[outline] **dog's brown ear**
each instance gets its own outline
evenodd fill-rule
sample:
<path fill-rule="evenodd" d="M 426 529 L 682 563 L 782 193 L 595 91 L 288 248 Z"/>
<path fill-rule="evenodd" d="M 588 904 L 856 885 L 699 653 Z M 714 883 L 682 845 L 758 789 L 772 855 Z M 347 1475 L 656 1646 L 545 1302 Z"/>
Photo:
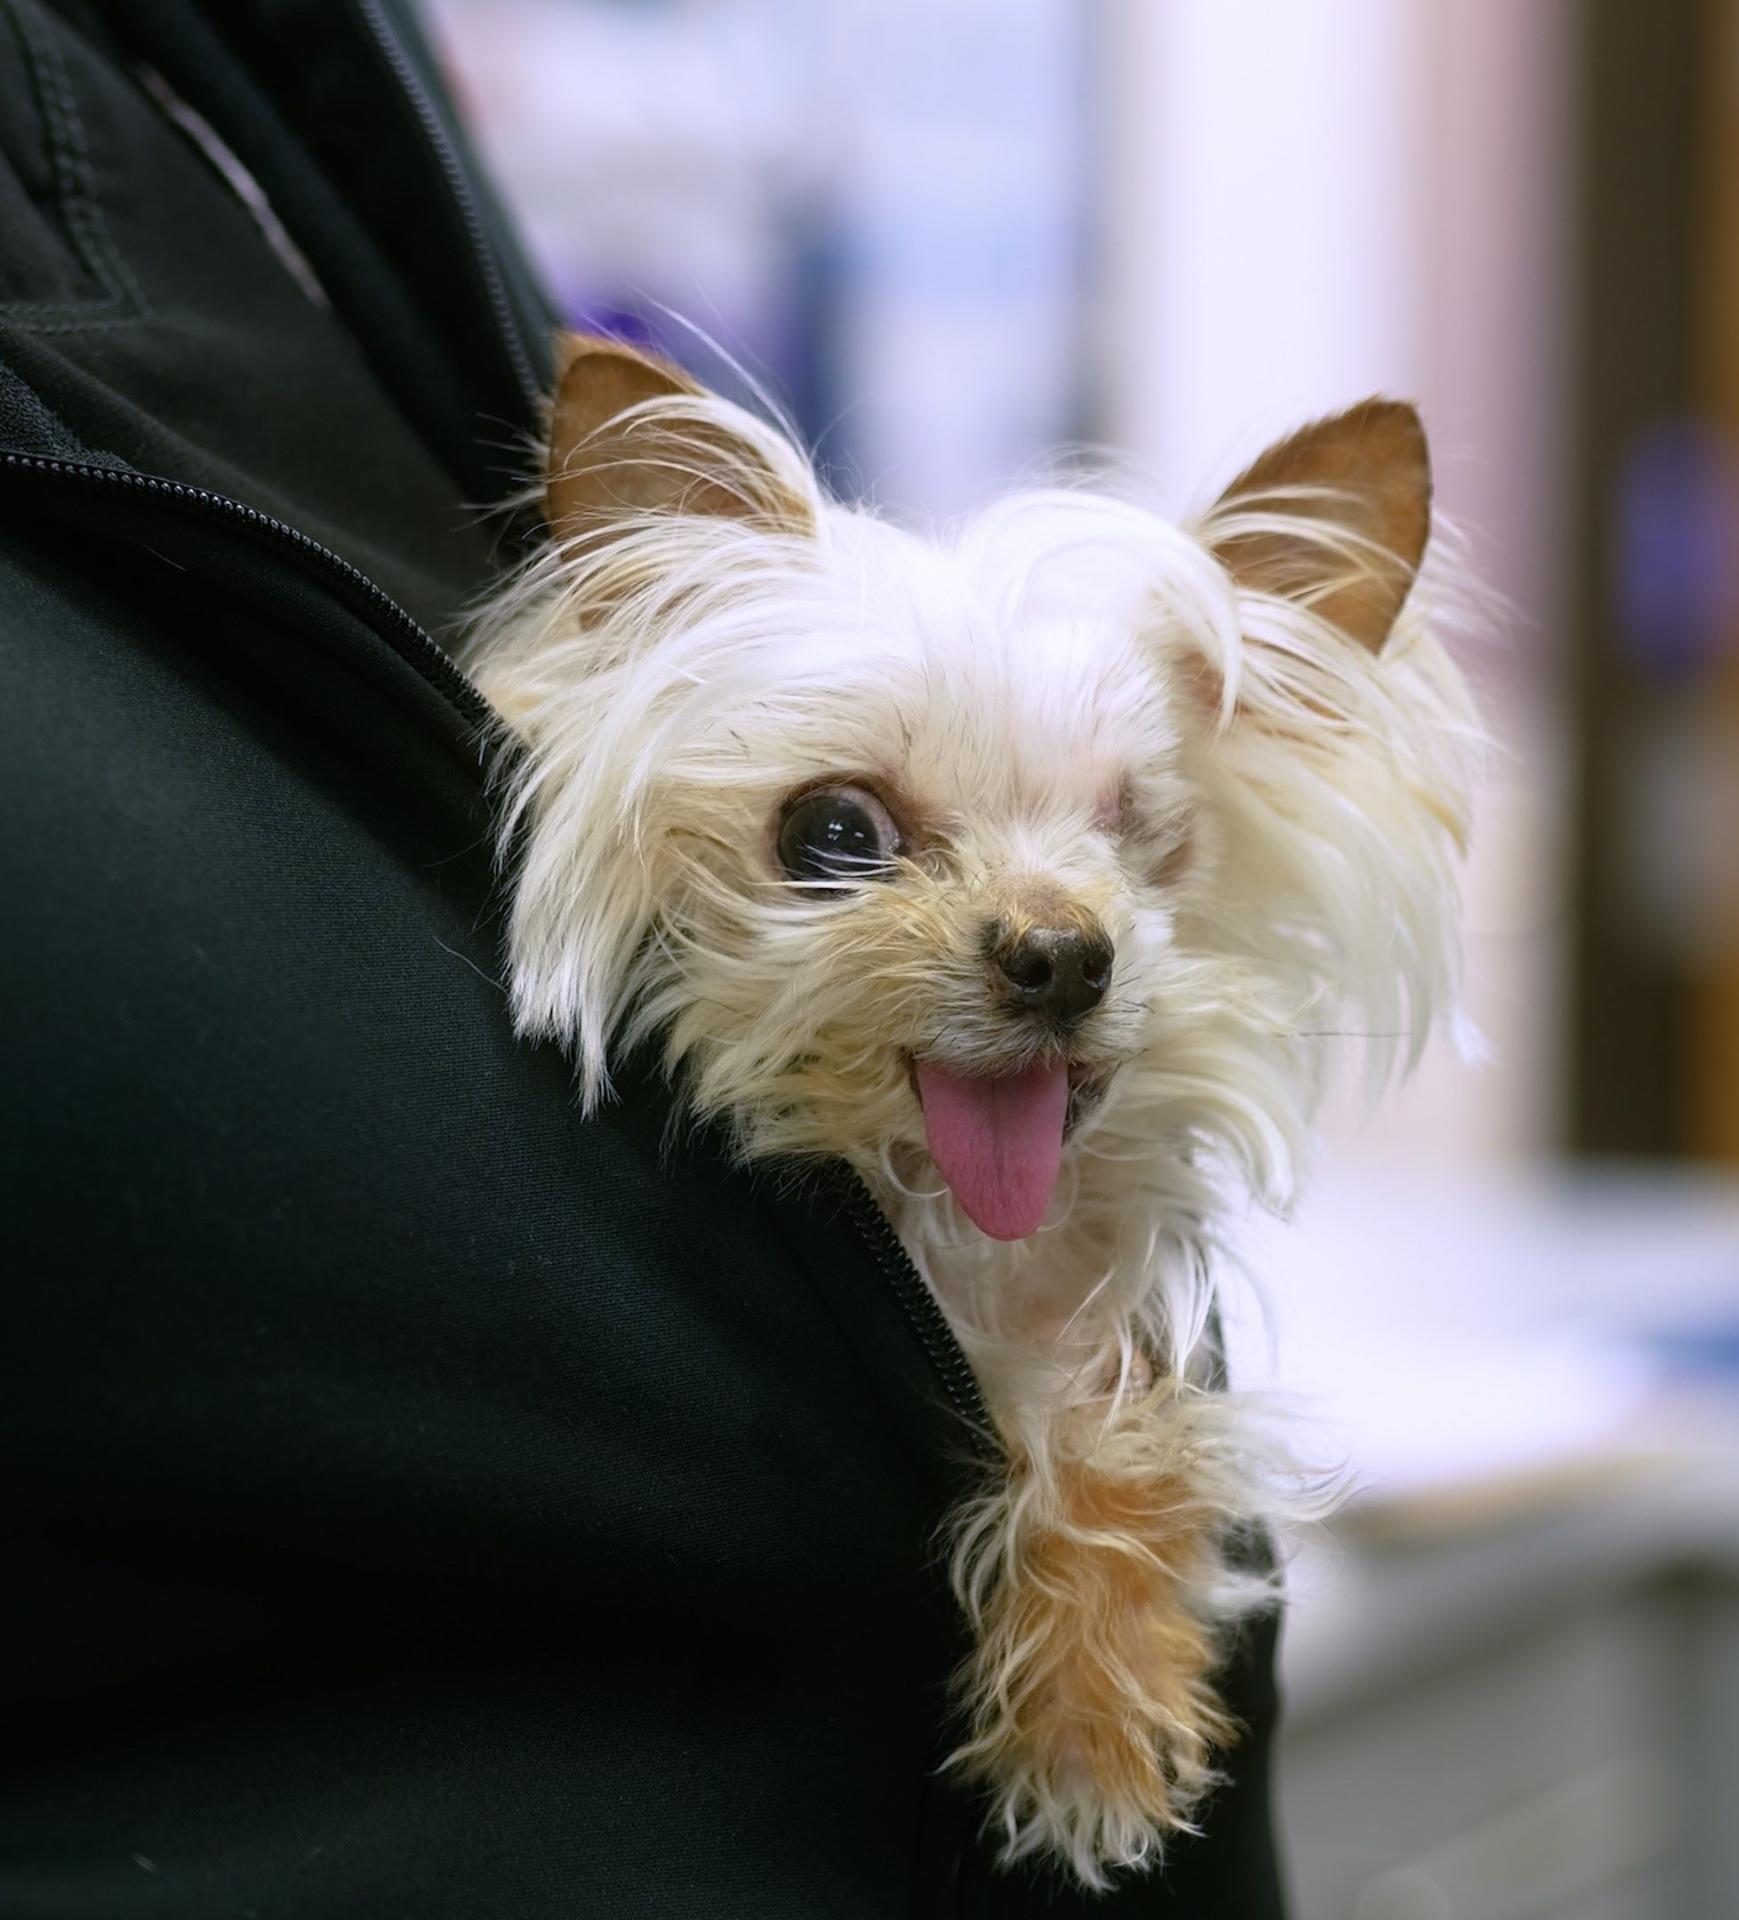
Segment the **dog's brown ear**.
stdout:
<path fill-rule="evenodd" d="M 1201 527 L 1204 540 L 1240 586 L 1300 601 L 1373 654 L 1381 650 L 1414 582 L 1430 534 L 1432 483 L 1427 440 L 1416 408 L 1402 401 L 1373 398 L 1300 430 L 1263 453 L 1224 493 Z"/>
<path fill-rule="evenodd" d="M 677 366 L 616 340 L 598 336 L 565 335 L 557 342 L 560 376 L 551 412 L 545 499 L 545 516 L 559 540 L 593 532 L 624 514 L 660 511 L 760 520 L 790 531 L 813 520 L 808 505 L 775 473 L 747 415 L 742 432 L 733 431 L 727 410 Z M 647 403 L 687 399 L 700 403 L 692 417 L 641 410 Z"/>

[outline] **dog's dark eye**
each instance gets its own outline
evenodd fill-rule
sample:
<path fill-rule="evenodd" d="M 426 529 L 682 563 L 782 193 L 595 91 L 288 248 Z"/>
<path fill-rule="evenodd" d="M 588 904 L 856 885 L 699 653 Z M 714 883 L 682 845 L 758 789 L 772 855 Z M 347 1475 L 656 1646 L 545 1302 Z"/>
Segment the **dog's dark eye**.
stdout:
<path fill-rule="evenodd" d="M 794 880 L 845 882 L 881 877 L 901 849 L 900 834 L 885 806 L 874 795 L 856 786 L 811 790 L 793 801 L 785 812 L 778 835 L 778 857 L 787 875 Z"/>

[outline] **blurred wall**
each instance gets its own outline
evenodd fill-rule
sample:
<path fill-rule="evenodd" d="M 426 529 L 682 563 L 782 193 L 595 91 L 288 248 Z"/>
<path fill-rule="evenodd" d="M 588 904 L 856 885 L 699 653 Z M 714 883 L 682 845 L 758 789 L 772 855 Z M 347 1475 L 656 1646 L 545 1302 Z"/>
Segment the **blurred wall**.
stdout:
<path fill-rule="evenodd" d="M 746 378 L 789 409 L 838 489 L 914 515 L 943 517 L 973 506 L 1077 432 L 1086 177 L 1083 10 L 1065 0 L 610 0 L 436 0 L 430 9 L 458 88 L 569 321 L 640 332 L 717 383 Z"/>

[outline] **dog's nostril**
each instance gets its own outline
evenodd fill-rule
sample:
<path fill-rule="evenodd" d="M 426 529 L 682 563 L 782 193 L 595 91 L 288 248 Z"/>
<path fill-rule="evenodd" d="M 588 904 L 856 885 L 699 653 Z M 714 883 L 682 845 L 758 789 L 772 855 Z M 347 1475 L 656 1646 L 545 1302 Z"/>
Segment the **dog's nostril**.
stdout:
<path fill-rule="evenodd" d="M 1067 930 L 1038 928 L 995 950 L 994 961 L 1021 1005 L 1059 1020 L 1075 1020 L 1098 1005 L 1110 982 L 1114 949 L 1104 937 Z"/>
<path fill-rule="evenodd" d="M 1024 993 L 1042 992 L 1052 982 L 1055 970 L 1050 956 L 1035 942 L 1024 940 L 1000 958 L 1001 969 L 1007 978 Z"/>

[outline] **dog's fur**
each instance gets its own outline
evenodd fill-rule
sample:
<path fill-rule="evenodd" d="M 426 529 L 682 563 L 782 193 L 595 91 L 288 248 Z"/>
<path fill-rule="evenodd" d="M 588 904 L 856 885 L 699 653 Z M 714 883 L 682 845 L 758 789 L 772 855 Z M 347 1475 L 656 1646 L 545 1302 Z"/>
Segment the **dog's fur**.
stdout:
<path fill-rule="evenodd" d="M 1228 1209 L 1290 1198 L 1335 1035 L 1358 1033 L 1379 1064 L 1410 1063 L 1451 1001 L 1456 964 L 1454 858 L 1465 837 L 1475 723 L 1460 679 L 1428 625 L 1442 585 L 1420 573 L 1430 522 L 1429 464 L 1413 409 L 1373 400 L 1276 446 L 1197 523 L 1176 527 L 1119 498 L 1065 486 L 1010 497 L 943 538 L 923 538 L 829 499 L 788 437 L 654 361 L 607 341 L 572 341 L 550 422 L 546 550 L 482 615 L 467 656 L 479 686 L 518 739 L 502 833 L 516 860 L 510 943 L 512 1001 L 522 1030 L 571 1047 L 588 1107 L 608 1095 L 610 1052 L 655 1038 L 694 1109 L 726 1123 L 743 1158 L 841 1158 L 868 1180 L 969 1354 L 999 1428 L 1007 1469 L 953 1518 L 954 1584 L 974 1634 L 956 1764 L 988 1790 L 1008 1853 L 1045 1852 L 1094 1886 L 1186 1828 L 1231 1733 L 1211 1683 L 1226 1627 L 1266 1592 L 1227 1549 L 1237 1527 L 1273 1514 L 1279 1481 L 1249 1408 L 1209 1385 L 1210 1274 Z M 1076 1085 L 1058 1185 L 1041 1229 L 1010 1243 L 975 1228 L 932 1161 L 912 1063 L 1004 1075 L 1064 1050 Z M 1098 927 L 1116 948 L 1104 1001 L 1065 1034 L 999 999 L 986 966 L 987 929 Z M 790 796 L 840 781 L 874 792 L 904 829 L 904 851 L 887 872 L 819 886 L 783 876 L 775 839 Z"/>

